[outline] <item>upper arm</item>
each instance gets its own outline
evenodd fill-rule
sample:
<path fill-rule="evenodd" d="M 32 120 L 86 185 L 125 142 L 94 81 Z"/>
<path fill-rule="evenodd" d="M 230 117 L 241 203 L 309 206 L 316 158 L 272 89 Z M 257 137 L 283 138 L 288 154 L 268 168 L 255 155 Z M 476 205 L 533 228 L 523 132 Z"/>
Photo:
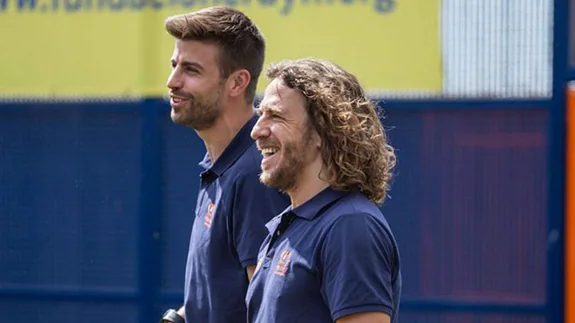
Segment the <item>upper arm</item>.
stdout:
<path fill-rule="evenodd" d="M 388 314 L 379 312 L 364 312 L 362 313 L 352 314 L 341 318 L 335 321 L 337 323 L 390 323 L 391 318 Z"/>
<path fill-rule="evenodd" d="M 280 213 L 288 206 L 286 197 L 274 189 L 267 187 L 259 181 L 259 177 L 257 171 L 243 176 L 236 181 L 233 195 L 233 201 L 231 213 L 231 239 L 243 268 L 256 264 L 258 254 L 261 244 L 268 233 L 265 224 L 275 216 Z"/>
<path fill-rule="evenodd" d="M 321 291 L 327 303 L 334 321 L 352 314 L 371 312 L 384 313 L 391 316 L 394 306 L 393 283 L 395 271 L 398 265 L 395 258 L 395 246 L 390 235 L 385 228 L 382 222 L 377 220 L 373 215 L 358 213 L 343 216 L 337 219 L 328 232 L 321 248 L 321 268 L 322 282 Z M 363 316 L 355 316 L 347 319 L 363 319 Z"/>

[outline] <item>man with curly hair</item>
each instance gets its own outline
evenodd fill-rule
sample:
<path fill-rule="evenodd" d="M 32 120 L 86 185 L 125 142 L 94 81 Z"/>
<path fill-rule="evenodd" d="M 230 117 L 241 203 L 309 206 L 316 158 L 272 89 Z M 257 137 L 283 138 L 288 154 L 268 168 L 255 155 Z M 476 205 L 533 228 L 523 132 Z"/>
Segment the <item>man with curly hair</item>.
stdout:
<path fill-rule="evenodd" d="M 251 134 L 263 156 L 260 179 L 264 184 L 286 192 L 291 200 L 291 206 L 267 224 L 269 232 L 260 249 L 256 270 L 247 292 L 248 321 L 258 323 L 328 322 L 345 323 L 369 323 L 398 322 L 398 312 L 401 289 L 400 257 L 396 241 L 389 226 L 378 205 L 384 201 L 396 159 L 393 148 L 389 145 L 374 104 L 368 100 L 356 77 L 331 62 L 314 59 L 302 59 L 293 61 L 283 61 L 269 68 L 267 75 L 271 81 L 258 110 L 259 118 Z"/>

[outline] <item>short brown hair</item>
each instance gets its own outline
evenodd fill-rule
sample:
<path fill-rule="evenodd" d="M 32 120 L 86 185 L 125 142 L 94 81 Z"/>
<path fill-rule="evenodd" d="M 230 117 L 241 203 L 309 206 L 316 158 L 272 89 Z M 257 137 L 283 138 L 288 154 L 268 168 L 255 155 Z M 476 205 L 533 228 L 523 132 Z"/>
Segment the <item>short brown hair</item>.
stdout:
<path fill-rule="evenodd" d="M 346 191 L 360 191 L 375 203 L 383 203 L 390 186 L 392 170 L 396 163 L 396 158 L 393 147 L 389 144 L 374 103 L 368 99 L 355 76 L 329 61 L 314 59 L 285 60 L 269 67 L 266 74 L 269 79 L 280 79 L 290 88 L 300 91 L 307 100 L 306 108 L 311 125 L 318 133 L 322 141 L 321 155 L 326 166 L 326 181 L 335 189 Z"/>
<path fill-rule="evenodd" d="M 219 61 L 222 77 L 226 77 L 238 69 L 244 68 L 249 71 L 251 79 L 246 91 L 246 100 L 251 104 L 255 97 L 258 79 L 262 71 L 265 58 L 265 41 L 257 26 L 244 14 L 236 9 L 224 6 L 213 6 L 193 12 L 172 16 L 166 19 L 165 28 L 170 35 L 180 40 L 196 40 L 216 43 L 220 48 Z"/>

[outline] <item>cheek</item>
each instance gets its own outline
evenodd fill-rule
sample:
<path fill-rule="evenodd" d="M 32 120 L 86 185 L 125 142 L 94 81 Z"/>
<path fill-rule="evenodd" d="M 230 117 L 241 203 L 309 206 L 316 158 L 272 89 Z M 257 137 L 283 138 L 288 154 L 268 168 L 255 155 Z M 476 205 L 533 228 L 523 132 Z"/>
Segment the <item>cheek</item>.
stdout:
<path fill-rule="evenodd" d="M 192 78 L 188 77 L 186 77 L 183 84 L 183 90 L 189 93 L 197 93 L 198 91 L 198 82 Z"/>
<path fill-rule="evenodd" d="M 295 138 L 293 134 L 284 126 L 280 124 L 273 124 L 269 126 L 271 136 L 270 137 L 281 143 L 287 142 L 291 142 Z"/>
<path fill-rule="evenodd" d="M 186 91 L 199 94 L 208 93 L 213 87 L 210 82 L 197 76 L 193 75 L 186 75 L 185 74 L 184 79 L 183 87 Z"/>

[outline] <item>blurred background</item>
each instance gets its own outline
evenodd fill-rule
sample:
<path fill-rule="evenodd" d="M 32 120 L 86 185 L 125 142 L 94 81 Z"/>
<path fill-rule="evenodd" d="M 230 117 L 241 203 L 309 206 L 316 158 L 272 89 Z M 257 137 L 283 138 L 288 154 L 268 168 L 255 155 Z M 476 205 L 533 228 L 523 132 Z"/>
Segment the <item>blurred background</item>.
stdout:
<path fill-rule="evenodd" d="M 396 234 L 403 257 L 404 290 L 400 316 L 401 323 L 575 323 L 575 201 L 575 160 L 575 114 L 575 95 L 570 92 L 569 80 L 575 79 L 575 0 L 81 0 L 0 0 L 0 322 L 82 323 L 103 322 L 157 322 L 165 308 L 181 306 L 186 255 L 198 184 L 198 163 L 206 151 L 193 131 L 172 124 L 165 98 L 173 41 L 162 29 L 165 17 L 217 4 L 233 5 L 247 13 L 262 29 L 268 44 L 266 65 L 279 59 L 315 56 L 329 59 L 354 73 L 385 112 L 384 123 L 400 159 L 390 198 L 382 208 Z M 267 83 L 261 79 L 259 93 Z"/>

